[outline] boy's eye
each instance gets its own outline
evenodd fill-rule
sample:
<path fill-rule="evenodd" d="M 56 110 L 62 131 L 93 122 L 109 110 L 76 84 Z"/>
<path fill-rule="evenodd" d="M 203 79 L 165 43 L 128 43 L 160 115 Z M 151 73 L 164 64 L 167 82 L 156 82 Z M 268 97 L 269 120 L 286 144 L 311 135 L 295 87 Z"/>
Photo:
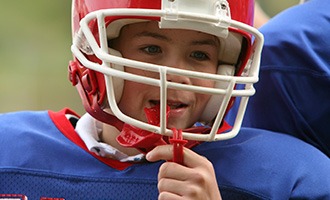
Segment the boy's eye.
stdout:
<path fill-rule="evenodd" d="M 151 45 L 153 46 L 148 46 L 143 48 L 143 51 L 148 52 L 146 53 L 152 54 L 161 53 L 161 50 L 159 46 L 157 46 Z"/>
<path fill-rule="evenodd" d="M 191 53 L 191 57 L 192 57 L 198 60 L 205 60 L 209 59 L 208 55 L 205 53 L 200 51 L 196 51 Z"/>

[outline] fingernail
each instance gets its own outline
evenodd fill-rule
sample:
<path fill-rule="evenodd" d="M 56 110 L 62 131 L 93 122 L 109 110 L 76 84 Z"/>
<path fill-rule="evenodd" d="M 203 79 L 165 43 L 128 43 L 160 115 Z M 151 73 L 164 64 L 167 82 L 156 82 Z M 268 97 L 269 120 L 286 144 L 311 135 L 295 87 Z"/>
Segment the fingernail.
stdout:
<path fill-rule="evenodd" d="M 147 153 L 146 155 L 146 159 L 149 160 L 150 160 L 151 156 L 152 158 L 151 153 Z"/>

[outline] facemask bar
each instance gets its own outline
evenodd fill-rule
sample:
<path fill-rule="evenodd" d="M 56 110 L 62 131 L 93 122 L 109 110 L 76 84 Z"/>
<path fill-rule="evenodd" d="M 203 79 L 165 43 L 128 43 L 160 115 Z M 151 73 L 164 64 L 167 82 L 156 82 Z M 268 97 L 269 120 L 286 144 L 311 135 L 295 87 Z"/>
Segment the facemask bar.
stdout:
<path fill-rule="evenodd" d="M 223 38 L 226 38 L 228 35 L 228 30 L 229 24 L 231 20 L 230 14 L 230 10 L 227 0 L 217 0 L 211 1 L 199 0 L 193 1 L 194 5 L 192 8 L 192 4 L 191 0 L 162 0 L 162 10 L 164 10 L 164 15 L 161 16 L 161 20 L 159 24 L 159 28 L 178 28 L 194 30 L 203 32 Z M 196 8 L 193 7 L 200 7 L 198 15 L 194 14 L 193 15 L 191 11 Z M 209 20 L 210 17 L 217 21 Z"/>
<path fill-rule="evenodd" d="M 108 10 L 102 10 L 90 13 L 80 22 L 81 28 L 75 37 L 72 47 L 72 52 L 83 65 L 90 69 L 103 73 L 105 77 L 108 99 L 110 107 L 114 115 L 121 120 L 127 123 L 140 128 L 163 135 L 172 136 L 172 131 L 166 128 L 166 103 L 167 89 L 171 88 L 175 89 L 179 89 L 214 95 L 216 94 L 225 95 L 223 102 L 216 117 L 210 134 L 200 134 L 183 132 L 183 139 L 203 141 L 211 141 L 229 139 L 236 136 L 240 128 L 247 103 L 248 97 L 253 95 L 255 91 L 252 85 L 258 80 L 258 76 L 260 57 L 263 41 L 263 36 L 254 28 L 243 23 L 235 21 L 230 21 L 230 26 L 236 28 L 246 31 L 254 36 L 253 50 L 254 50 L 251 60 L 251 66 L 247 77 L 237 77 L 203 73 L 179 69 L 136 61 L 114 56 L 109 54 L 106 33 L 106 28 L 104 20 L 105 16 L 140 16 L 161 17 L 167 15 L 163 10 L 131 9 L 110 9 Z M 160 127 L 151 125 L 137 120 L 127 116 L 120 111 L 115 100 L 115 95 L 113 89 L 113 77 L 118 77 L 124 79 L 160 87 L 161 101 L 161 123 Z M 166 78 L 166 74 L 172 74 L 191 77 L 192 78 L 207 78 L 216 81 L 224 81 L 229 83 L 227 89 L 211 88 L 189 85 L 184 85 L 172 82 L 167 82 Z M 228 133 L 216 134 L 224 116 L 230 97 L 242 96 L 241 102 L 233 128 Z M 136 75 L 113 69 L 112 64 L 123 65 L 156 72 L 160 74 L 160 80 Z M 84 43 L 86 38 L 93 53 L 103 62 L 101 65 L 88 60 L 81 51 L 80 44 Z M 189 18 L 198 19 L 206 23 L 219 23 L 219 18 L 207 15 L 203 16 L 199 16 L 195 14 L 184 13 L 185 18 Z M 97 19 L 100 37 L 100 48 L 91 31 L 88 26 L 89 22 L 94 19 Z M 246 84 L 245 90 L 234 90 L 235 84 Z"/>

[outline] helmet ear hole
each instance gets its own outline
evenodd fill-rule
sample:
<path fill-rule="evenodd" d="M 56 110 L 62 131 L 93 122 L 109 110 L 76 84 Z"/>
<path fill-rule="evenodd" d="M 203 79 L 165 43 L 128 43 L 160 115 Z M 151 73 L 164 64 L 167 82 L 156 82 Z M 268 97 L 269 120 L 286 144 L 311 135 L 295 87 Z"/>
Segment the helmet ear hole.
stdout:
<path fill-rule="evenodd" d="M 124 79 L 119 78 L 117 77 L 113 77 L 113 83 L 115 95 L 116 103 L 118 103 L 120 101 L 122 94 L 124 86 Z M 122 57 L 121 53 L 115 49 L 109 48 L 109 54 L 115 56 Z M 121 71 L 124 71 L 124 66 L 116 64 L 111 63 L 111 68 Z"/>
<path fill-rule="evenodd" d="M 223 100 L 224 95 L 212 95 L 209 100 L 201 116 L 200 120 L 207 123 L 211 122 L 215 117 L 218 112 L 220 106 Z M 217 74 L 222 75 L 229 76 L 233 76 L 235 73 L 235 66 L 231 65 L 219 65 L 218 68 Z M 229 83 L 225 81 L 217 81 L 214 87 L 216 88 L 225 89 L 227 88 Z"/>

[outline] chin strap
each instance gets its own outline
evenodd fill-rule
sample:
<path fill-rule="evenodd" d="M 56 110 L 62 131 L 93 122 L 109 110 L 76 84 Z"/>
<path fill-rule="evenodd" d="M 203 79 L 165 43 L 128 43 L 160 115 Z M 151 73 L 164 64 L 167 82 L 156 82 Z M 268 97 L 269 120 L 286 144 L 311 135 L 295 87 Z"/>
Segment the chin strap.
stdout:
<path fill-rule="evenodd" d="M 116 138 L 119 144 L 125 147 L 130 147 L 135 148 L 139 150 L 145 154 L 147 153 L 157 146 L 161 145 L 172 144 L 173 146 L 173 162 L 183 164 L 183 147 L 191 148 L 203 142 L 200 141 L 184 140 L 182 136 L 182 130 L 173 128 L 173 135 L 171 138 L 158 134 L 141 129 L 125 123 L 120 134 Z M 153 125 L 160 126 L 160 120 L 159 116 L 160 112 L 160 105 L 153 107 L 144 109 L 147 119 L 148 123 Z M 199 126 L 186 129 L 184 131 L 192 133 L 201 134 L 209 133 L 212 127 L 204 126 Z M 231 128 L 225 121 L 222 126 L 219 128 L 218 133 L 223 132 Z M 166 116 L 168 119 L 170 109 L 167 105 Z"/>
<path fill-rule="evenodd" d="M 162 135 L 147 131 L 133 126 L 126 123 L 125 123 L 120 134 L 117 136 L 117 140 L 120 145 L 127 147 L 133 147 L 139 149 L 142 153 L 146 153 L 150 151 L 155 147 L 159 145 L 164 145 L 168 143 L 164 140 Z M 144 111 L 146 115 L 148 123 L 154 125 L 159 126 L 160 124 L 160 120 L 159 116 L 160 112 L 160 106 L 154 106 L 156 107 L 149 108 L 145 108 Z M 170 108 L 167 105 L 166 114 L 167 119 L 168 117 Z"/>
<path fill-rule="evenodd" d="M 122 128 L 121 133 L 117 136 L 117 140 L 120 145 L 127 147 L 131 147 L 139 149 L 142 153 L 146 153 L 150 151 L 157 146 L 161 145 L 172 144 L 176 145 L 175 149 L 181 149 L 184 146 L 191 148 L 196 145 L 200 143 L 199 141 L 190 141 L 182 140 L 182 130 L 172 129 L 173 133 L 173 138 L 172 138 L 144 130 L 125 123 Z M 151 108 L 145 108 L 144 111 L 146 115 L 148 123 L 153 125 L 160 126 L 160 116 L 159 118 L 160 110 L 160 106 L 158 105 Z M 187 129 L 191 132 L 202 133 L 210 130 L 210 128 L 202 127 L 193 128 Z M 166 112 L 166 116 L 168 119 L 169 115 L 170 107 L 167 105 Z M 178 153 L 174 153 L 177 155 Z M 179 151 L 181 150 L 174 150 Z"/>
<path fill-rule="evenodd" d="M 181 129 L 177 130 L 178 129 L 172 129 L 173 133 L 173 137 L 170 139 L 169 140 L 170 144 L 174 145 L 173 146 L 173 159 L 172 161 L 177 163 L 183 165 L 183 149 L 184 145 L 189 141 L 183 139 L 182 135 L 182 131 Z"/>

